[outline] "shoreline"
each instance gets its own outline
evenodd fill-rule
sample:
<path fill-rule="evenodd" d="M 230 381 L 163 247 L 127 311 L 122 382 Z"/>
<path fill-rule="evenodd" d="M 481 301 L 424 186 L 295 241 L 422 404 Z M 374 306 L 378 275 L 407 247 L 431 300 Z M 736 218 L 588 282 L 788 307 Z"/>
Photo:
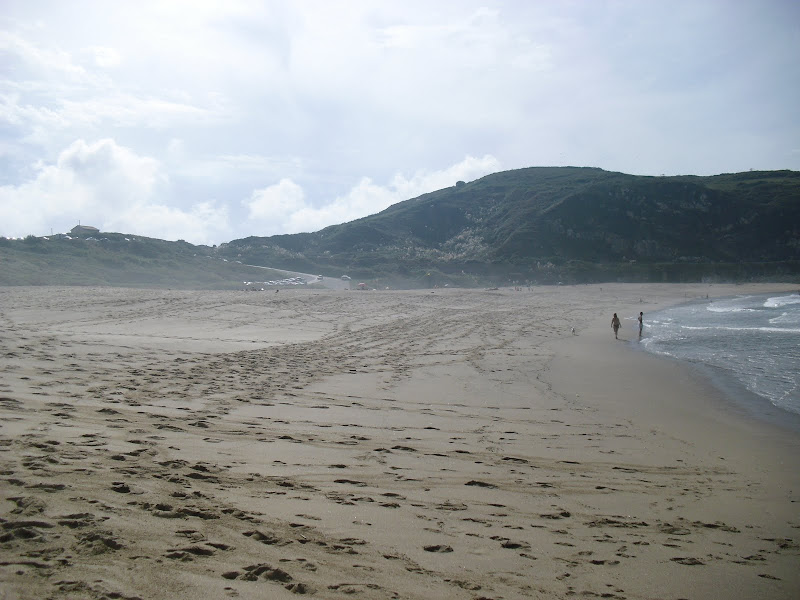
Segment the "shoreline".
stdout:
<path fill-rule="evenodd" d="M 636 342 L 641 340 L 630 340 L 631 347 L 635 350 L 682 364 L 710 382 L 715 389 L 728 400 L 731 410 L 743 411 L 748 417 L 800 434 L 800 413 L 782 407 L 774 403 L 767 397 L 751 390 L 727 369 L 700 361 L 680 358 L 664 353 L 650 350 Z M 712 301 L 731 299 L 743 295 L 739 294 L 716 295 L 703 298 L 699 298 L 657 309 L 656 312 L 693 304 L 707 304 Z M 779 290 L 758 290 L 759 295 L 774 293 L 783 294 L 790 290 Z"/>
<path fill-rule="evenodd" d="M 631 315 L 678 303 L 687 296 L 765 287 L 613 284 L 510 291 L 461 290 L 352 292 L 289 290 L 276 294 L 108 289 L 0 289 L 4 334 L 0 341 L 0 549 L 0 586 L 15 600 L 84 596 L 190 600 L 199 594 L 248 600 L 297 597 L 385 599 L 569 598 L 579 595 L 631 600 L 737 597 L 795 598 L 798 588 L 800 479 L 798 435 L 730 409 L 730 398 L 685 364 L 630 347 Z M 622 339 L 615 341 L 607 320 L 615 310 L 623 319 Z"/>
<path fill-rule="evenodd" d="M 745 417 L 753 419 L 800 436 L 800 414 L 773 404 L 769 399 L 748 389 L 725 369 L 704 363 L 687 361 L 663 355 L 663 358 L 676 361 L 693 370 L 697 371 L 700 377 L 707 379 L 720 395 L 724 396 L 731 410 L 741 411 Z"/>
<path fill-rule="evenodd" d="M 796 543 L 790 532 L 799 528 L 797 507 L 800 500 L 798 419 L 743 387 L 735 391 L 736 380 L 722 382 L 702 366 L 635 347 L 638 332 L 621 341 L 613 339 L 606 317 L 595 319 L 584 334 L 554 342 L 555 353 L 544 378 L 556 393 L 598 416 L 598 421 L 608 427 L 620 427 L 639 432 L 641 441 L 624 452 L 640 472 L 642 463 L 667 469 L 666 464 L 687 465 L 719 474 L 748 473 L 749 484 L 763 491 L 754 503 L 755 495 L 741 494 L 726 486 L 679 507 L 667 507 L 681 523 L 711 521 L 740 530 L 738 523 L 749 520 L 749 529 L 769 528 L 783 521 L 787 542 Z M 677 583 L 669 578 L 682 576 L 679 572 L 669 573 L 651 573 L 647 588 L 652 597 L 662 597 L 664 588 L 694 598 L 741 597 L 791 597 L 800 587 L 796 578 L 787 591 L 760 592 L 741 572 L 716 573 L 710 578 L 690 579 Z M 649 511 L 636 497 L 618 501 L 613 509 L 616 514 L 643 515 Z M 623 304 L 619 314 L 639 311 L 639 303 Z M 617 445 L 602 450 L 616 456 L 624 453 Z M 660 303 L 658 310 L 684 302 Z M 725 294 L 709 294 L 709 298 L 729 296 Z M 704 548 L 713 556 L 713 544 Z M 680 497 L 689 489 L 674 491 Z M 691 557 L 702 563 L 700 555 Z M 619 466 L 629 468 L 625 460 Z"/>

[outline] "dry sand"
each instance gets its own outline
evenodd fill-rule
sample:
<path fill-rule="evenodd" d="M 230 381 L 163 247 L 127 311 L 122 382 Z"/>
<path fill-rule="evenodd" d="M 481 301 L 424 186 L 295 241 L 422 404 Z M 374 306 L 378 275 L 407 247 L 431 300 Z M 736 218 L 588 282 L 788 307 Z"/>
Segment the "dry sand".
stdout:
<path fill-rule="evenodd" d="M 0 288 L 0 599 L 104 599 L 289 598 L 297 594 L 328 598 L 729 598 L 796 598 L 800 596 L 800 437 L 796 430 L 759 421 L 685 366 L 635 350 L 635 315 L 697 296 L 788 289 L 784 286 L 618 285 L 492 291 L 356 292 L 285 290 L 279 293 L 152 291 L 99 288 Z M 613 311 L 624 319 L 619 342 L 609 325 Z"/>

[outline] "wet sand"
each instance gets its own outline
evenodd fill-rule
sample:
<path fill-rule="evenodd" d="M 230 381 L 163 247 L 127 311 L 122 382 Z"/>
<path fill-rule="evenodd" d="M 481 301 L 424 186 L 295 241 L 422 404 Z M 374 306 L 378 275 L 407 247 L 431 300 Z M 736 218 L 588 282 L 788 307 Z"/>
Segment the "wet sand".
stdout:
<path fill-rule="evenodd" d="M 689 367 L 636 350 L 636 315 L 695 297 L 793 289 L 787 286 L 615 285 L 498 290 L 218 292 L 158 291 L 100 288 L 0 288 L 0 598 L 172 599 L 219 598 L 462 598 L 469 599 L 594 597 L 635 599 L 796 598 L 800 592 L 800 437 L 797 432 L 753 418 Z M 609 324 L 614 311 L 624 320 L 618 341 Z"/>

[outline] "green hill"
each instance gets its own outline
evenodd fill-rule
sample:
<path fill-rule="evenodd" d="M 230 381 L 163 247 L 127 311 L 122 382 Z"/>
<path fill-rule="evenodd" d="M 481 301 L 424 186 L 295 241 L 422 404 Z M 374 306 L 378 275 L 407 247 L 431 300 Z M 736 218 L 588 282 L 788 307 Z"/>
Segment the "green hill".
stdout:
<path fill-rule="evenodd" d="M 433 269 L 440 280 L 461 283 L 470 279 L 511 278 L 521 281 L 694 280 L 705 278 L 731 279 L 796 276 L 800 271 L 800 173 L 789 171 L 754 172 L 704 177 L 641 177 L 589 168 L 530 168 L 498 173 L 396 204 L 378 214 L 309 234 L 238 239 L 222 246 L 221 253 L 242 258 L 249 263 L 290 265 L 294 268 L 324 272 L 334 267 L 364 279 L 381 280 L 402 275 L 418 282 Z"/>
<path fill-rule="evenodd" d="M 642 177 L 590 168 L 525 168 L 494 174 L 398 203 L 375 215 L 309 233 L 238 239 L 214 248 L 121 234 L 0 240 L 0 285 L 33 284 L 122 285 L 198 288 L 236 288 L 244 281 L 276 277 L 246 264 L 339 277 L 344 273 L 377 286 L 412 287 L 450 284 L 468 286 L 515 282 L 676 281 L 768 279 L 800 280 L 800 173 L 792 171 L 752 172 L 712 176 Z"/>
<path fill-rule="evenodd" d="M 21 240 L 0 239 L 0 285 L 92 285 L 189 289 L 235 289 L 243 287 L 243 281 L 262 281 L 266 279 L 281 278 L 283 274 L 230 262 L 217 254 L 215 248 L 193 245 L 183 241 L 173 242 L 138 236 L 115 233 L 102 233 L 96 236 L 78 235 L 59 235 L 43 237 L 29 236 Z"/>

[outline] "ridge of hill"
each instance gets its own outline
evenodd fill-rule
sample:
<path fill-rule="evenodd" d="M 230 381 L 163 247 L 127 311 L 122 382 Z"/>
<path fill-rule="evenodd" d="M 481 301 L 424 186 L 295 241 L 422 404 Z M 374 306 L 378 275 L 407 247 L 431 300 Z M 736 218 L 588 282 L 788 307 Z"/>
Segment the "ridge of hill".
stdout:
<path fill-rule="evenodd" d="M 365 279 L 407 278 L 418 281 L 434 269 L 439 279 L 503 277 L 521 281 L 598 281 L 624 279 L 656 281 L 695 280 L 712 277 L 727 279 L 788 276 L 800 274 L 800 173 L 791 171 L 766 171 L 709 176 L 651 177 L 622 174 L 595 168 L 534 167 L 497 173 L 396 204 L 377 214 L 312 233 L 245 238 L 222 245 L 221 252 L 249 263 L 290 265 L 294 268 L 324 272 L 334 266 Z"/>
<path fill-rule="evenodd" d="M 59 234 L 41 237 L 29 236 L 23 239 L 0 238 L 0 285 L 68 285 L 166 288 L 185 289 L 229 289 L 242 288 L 245 282 L 258 282 L 286 277 L 283 272 L 232 263 L 217 254 L 215 248 L 207 246 L 196 246 L 183 241 L 174 242 L 134 235 L 106 232 L 94 234 Z"/>
<path fill-rule="evenodd" d="M 372 286 L 421 287 L 440 285 L 476 286 L 509 283 L 569 283 L 615 281 L 800 280 L 800 171 L 765 171 L 703 176 L 649 177 L 575 167 L 534 167 L 497 173 L 400 202 L 376 214 L 311 233 L 243 238 L 213 247 L 114 233 L 28 237 L 23 240 L 0 239 L 0 285 L 49 284 L 232 289 L 246 283 L 284 276 L 248 265 L 337 277 L 345 273 Z"/>

